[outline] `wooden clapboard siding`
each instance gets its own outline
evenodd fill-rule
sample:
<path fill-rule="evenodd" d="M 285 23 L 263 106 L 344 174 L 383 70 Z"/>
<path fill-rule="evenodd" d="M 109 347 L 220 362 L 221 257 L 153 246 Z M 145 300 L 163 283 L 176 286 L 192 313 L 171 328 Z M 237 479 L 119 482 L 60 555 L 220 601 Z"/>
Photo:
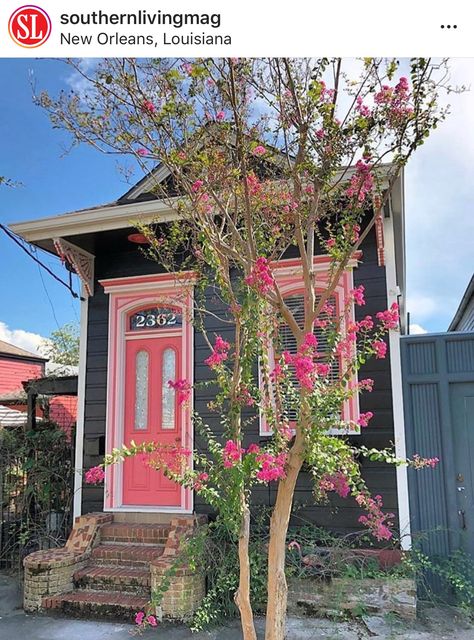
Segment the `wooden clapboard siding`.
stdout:
<path fill-rule="evenodd" d="M 86 385 L 84 463 L 86 468 L 100 462 L 104 447 L 106 402 L 108 316 L 108 297 L 104 294 L 100 285 L 96 284 L 95 295 L 89 300 L 88 345 Z M 388 356 L 385 360 L 372 360 L 360 371 L 360 377 L 374 378 L 375 391 L 361 397 L 361 411 L 373 411 L 374 417 L 369 427 L 365 428 L 360 436 L 353 436 L 352 441 L 369 446 L 386 447 L 394 440 L 391 389 L 390 364 Z M 294 519 L 295 525 L 301 517 L 321 525 L 327 525 L 336 532 L 345 533 L 361 527 L 357 521 L 360 511 L 353 501 L 336 498 L 328 505 L 316 506 L 312 497 L 310 477 L 303 472 L 297 487 L 295 502 L 298 506 Z M 363 245 L 363 261 L 354 272 L 354 285 L 365 285 L 366 306 L 356 308 L 356 320 L 387 307 L 385 268 L 378 266 L 374 234 L 370 232 Z M 136 248 L 120 246 L 120 250 L 114 250 L 114 242 L 102 244 L 100 252 L 96 252 L 96 279 L 130 276 L 162 272 L 161 265 L 144 258 Z M 370 490 L 383 495 L 387 508 L 396 514 L 397 508 L 395 470 L 382 464 L 364 462 L 363 471 Z M 195 330 L 194 382 L 209 380 L 210 372 L 204 361 L 210 352 L 202 335 Z M 208 410 L 207 403 L 214 398 L 212 387 L 195 390 L 195 406 L 217 435 L 222 429 L 215 415 Z M 103 494 L 101 488 L 86 486 L 83 491 L 83 512 L 102 510 Z M 207 332 L 219 334 L 232 342 L 233 328 L 211 316 L 205 318 Z M 273 487 L 260 486 L 253 489 L 254 504 L 269 505 L 274 500 L 275 492 Z M 218 315 L 225 310 L 211 288 L 206 294 L 207 306 Z M 246 433 L 246 442 L 265 441 L 259 434 L 259 425 L 256 419 Z M 209 509 L 200 497 L 195 497 L 195 511 L 207 513 Z M 195 439 L 196 447 L 205 448 L 205 443 L 197 433 Z M 288 257 L 293 257 L 294 252 L 289 252 Z"/>

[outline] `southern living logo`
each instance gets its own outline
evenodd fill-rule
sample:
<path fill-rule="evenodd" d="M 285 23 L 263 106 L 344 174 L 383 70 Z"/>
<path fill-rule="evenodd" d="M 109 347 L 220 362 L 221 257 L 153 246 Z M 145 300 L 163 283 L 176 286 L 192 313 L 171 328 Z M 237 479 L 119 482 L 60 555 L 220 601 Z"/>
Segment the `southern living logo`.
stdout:
<path fill-rule="evenodd" d="M 232 45 L 231 36 L 219 34 L 214 31 L 221 27 L 221 13 L 166 13 L 160 10 L 153 12 L 145 10 L 139 10 L 133 13 L 110 13 L 99 10 L 88 13 L 63 13 L 60 17 L 60 23 L 69 27 L 98 26 L 108 27 L 108 29 L 94 34 L 75 33 L 73 30 L 60 32 L 60 45 L 89 45 L 93 44 L 106 45 L 144 45 L 158 47 L 162 45 Z M 133 33 L 130 29 L 113 31 L 109 28 L 115 26 L 142 27 Z M 169 27 L 157 33 L 152 27 Z M 182 30 L 186 28 L 186 33 L 174 33 L 170 30 Z M 150 27 L 147 33 L 143 33 L 143 27 Z"/>

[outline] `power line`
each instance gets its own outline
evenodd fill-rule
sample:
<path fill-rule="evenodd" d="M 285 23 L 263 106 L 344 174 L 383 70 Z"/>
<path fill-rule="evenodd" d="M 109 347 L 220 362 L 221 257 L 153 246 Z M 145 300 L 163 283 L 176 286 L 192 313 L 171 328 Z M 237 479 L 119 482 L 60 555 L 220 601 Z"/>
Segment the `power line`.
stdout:
<path fill-rule="evenodd" d="M 30 251 L 24 245 L 20 239 L 4 225 L 0 222 L 0 229 L 12 240 L 34 261 L 50 275 L 57 281 L 68 289 L 71 294 L 75 299 L 79 298 L 83 300 L 74 290 L 71 285 L 66 282 L 58 276 L 47 266 L 38 258 Z"/>

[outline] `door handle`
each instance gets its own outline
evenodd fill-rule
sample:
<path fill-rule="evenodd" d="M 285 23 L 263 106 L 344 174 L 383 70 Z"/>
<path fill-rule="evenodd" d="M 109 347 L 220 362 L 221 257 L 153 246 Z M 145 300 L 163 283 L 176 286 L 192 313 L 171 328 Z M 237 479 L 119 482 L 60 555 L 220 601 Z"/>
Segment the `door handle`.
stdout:
<path fill-rule="evenodd" d="M 465 487 L 463 486 L 459 487 L 457 487 L 457 491 L 460 492 L 461 492 L 465 491 Z"/>
<path fill-rule="evenodd" d="M 460 515 L 461 519 L 461 527 L 464 531 L 466 529 L 465 512 L 464 510 L 459 510 L 458 513 Z"/>

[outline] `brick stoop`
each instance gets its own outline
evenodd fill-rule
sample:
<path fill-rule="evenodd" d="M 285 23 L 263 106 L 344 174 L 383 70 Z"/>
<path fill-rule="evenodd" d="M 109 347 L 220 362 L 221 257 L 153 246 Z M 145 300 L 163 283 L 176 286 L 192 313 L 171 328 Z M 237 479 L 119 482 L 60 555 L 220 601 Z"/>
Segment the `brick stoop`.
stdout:
<path fill-rule="evenodd" d="M 134 567 L 112 566 L 104 566 L 88 565 L 74 573 L 73 578 L 74 585 L 76 589 L 101 591 L 128 592 L 150 598 L 151 576 L 149 567 L 139 568 Z"/>
<path fill-rule="evenodd" d="M 74 617 L 106 618 L 116 620 L 125 620 L 131 622 L 135 613 L 140 610 L 144 609 L 149 601 L 149 596 L 145 597 L 132 594 L 102 591 L 103 592 L 87 591 L 74 591 L 50 597 L 44 598 L 43 603 L 44 608 L 55 611 Z"/>
<path fill-rule="evenodd" d="M 131 544 L 107 544 L 100 544 L 92 550 L 91 557 L 96 564 L 128 566 L 149 566 L 150 562 L 158 558 L 164 553 L 165 545 Z"/>
<path fill-rule="evenodd" d="M 47 610 L 75 617 L 96 617 L 132 621 L 135 613 L 140 610 L 145 610 L 151 599 L 152 589 L 157 589 L 179 551 L 179 542 L 182 537 L 190 534 L 194 527 L 203 523 L 202 517 L 174 517 L 169 524 L 149 524 L 114 522 L 111 515 L 90 514 L 77 519 L 66 548 L 32 554 L 25 559 L 25 611 Z M 158 614 L 171 619 L 185 620 L 196 609 L 205 593 L 203 576 L 194 573 L 185 566 L 176 571 Z"/>

